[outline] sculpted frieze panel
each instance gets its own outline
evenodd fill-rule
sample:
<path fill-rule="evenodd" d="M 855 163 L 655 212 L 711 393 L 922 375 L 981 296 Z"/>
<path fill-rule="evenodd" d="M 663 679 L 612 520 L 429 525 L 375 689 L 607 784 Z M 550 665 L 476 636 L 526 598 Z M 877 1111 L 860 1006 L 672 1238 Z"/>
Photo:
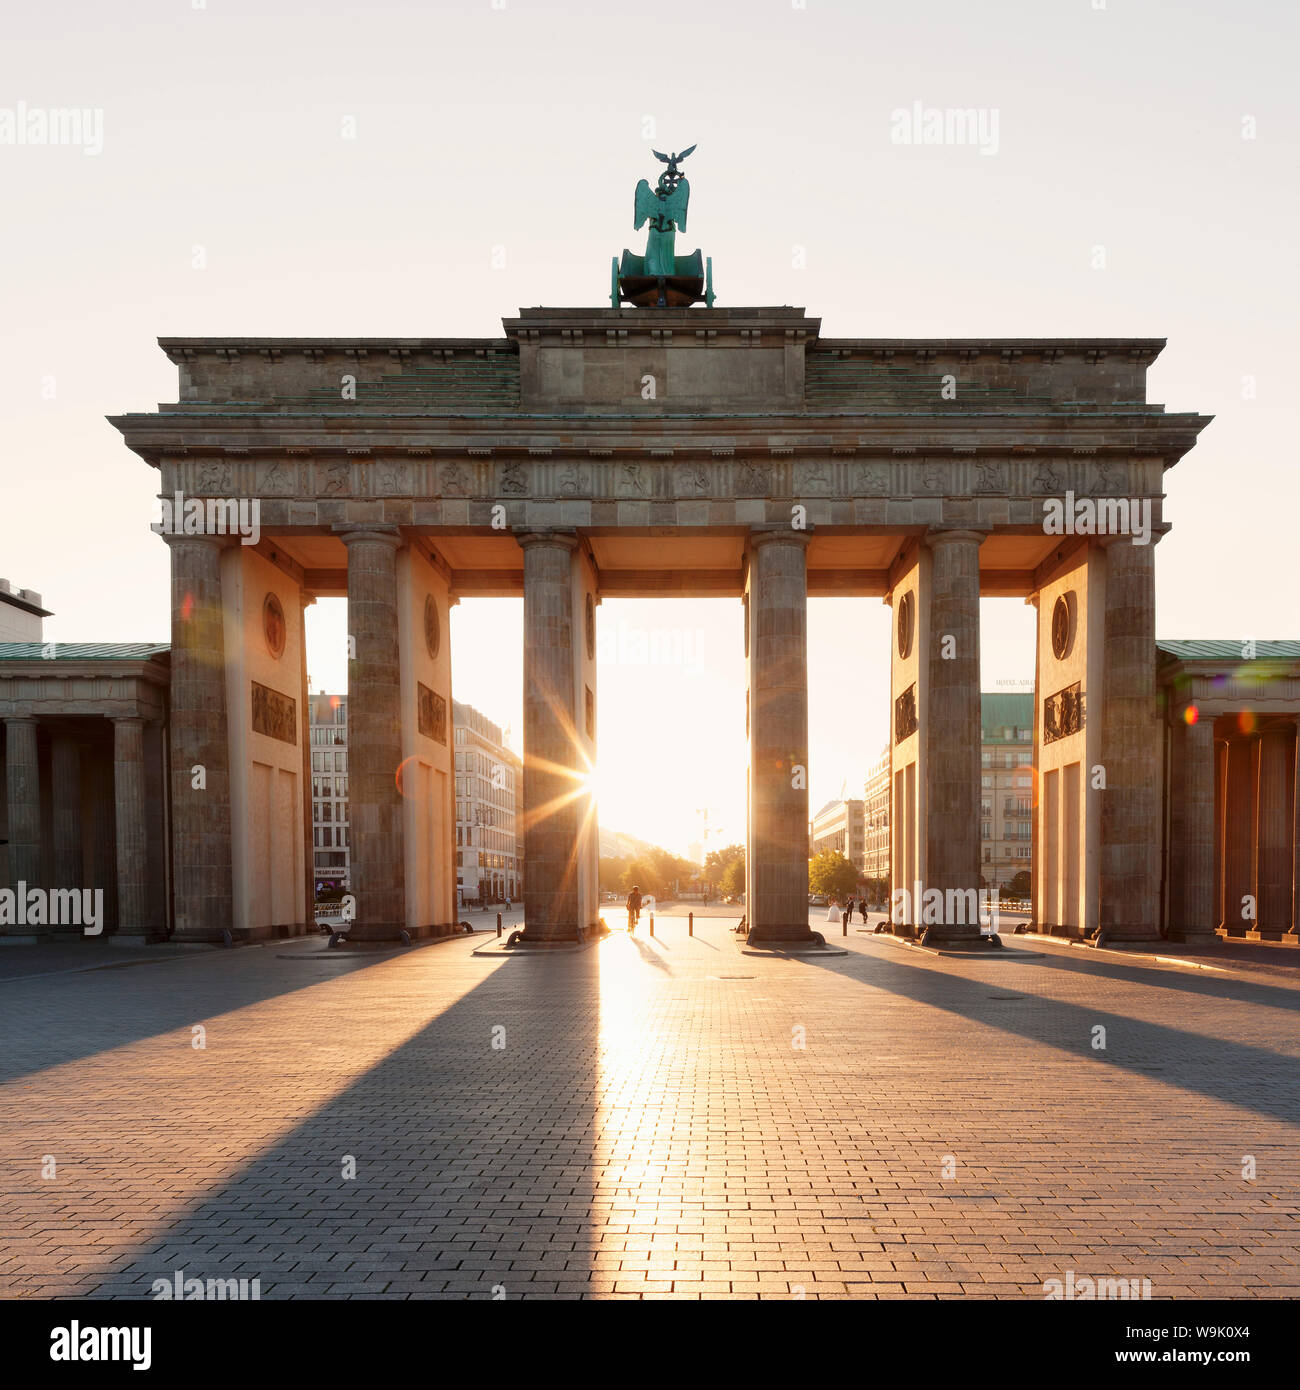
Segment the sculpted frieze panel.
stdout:
<path fill-rule="evenodd" d="M 469 471 L 462 465 L 454 461 L 443 466 L 441 474 L 440 491 L 442 496 L 467 496 L 470 486 L 470 478 Z"/>
<path fill-rule="evenodd" d="M 621 497 L 645 498 L 650 496 L 650 484 L 646 470 L 641 464 L 633 462 L 622 462 L 618 467 L 616 495 Z"/>
<path fill-rule="evenodd" d="M 376 467 L 374 473 L 374 484 L 376 495 L 399 496 L 410 491 L 407 466 L 404 462 L 393 460 L 383 460 Z"/>
<path fill-rule="evenodd" d="M 351 489 L 350 466 L 343 462 L 336 462 L 316 466 L 316 493 L 321 496 L 340 497 L 350 495 Z"/>
<path fill-rule="evenodd" d="M 297 744 L 296 722 L 296 703 L 294 699 L 254 681 L 251 685 L 251 726 L 253 731 L 289 744 Z"/>
<path fill-rule="evenodd" d="M 769 473 L 765 468 L 754 462 L 744 462 L 735 471 L 735 495 L 745 497 L 764 497 L 769 494 L 770 484 Z"/>
<path fill-rule="evenodd" d="M 498 493 L 510 496 L 520 496 L 528 494 L 530 490 L 530 480 L 528 472 L 524 465 L 518 462 L 512 462 L 502 466 L 498 472 Z"/>
<path fill-rule="evenodd" d="M 581 497 L 591 495 L 591 480 L 588 471 L 574 463 L 570 463 L 562 468 L 558 474 L 556 488 L 559 494 L 564 497 Z"/>
<path fill-rule="evenodd" d="M 234 486 L 232 466 L 226 462 L 213 461 L 204 464 L 200 469 L 196 489 L 201 495 L 231 495 Z"/>
<path fill-rule="evenodd" d="M 674 480 L 675 494 L 679 497 L 698 497 L 707 495 L 711 489 L 708 468 L 702 463 L 680 463 L 674 471 Z"/>
<path fill-rule="evenodd" d="M 889 482 L 885 466 L 879 463 L 872 463 L 861 466 L 857 471 L 855 491 L 871 495 L 881 495 L 889 492 Z"/>
<path fill-rule="evenodd" d="M 274 460 L 267 464 L 259 465 L 257 476 L 257 486 L 258 494 L 264 496 L 287 496 L 294 492 L 296 480 L 294 467 L 280 460 Z"/>

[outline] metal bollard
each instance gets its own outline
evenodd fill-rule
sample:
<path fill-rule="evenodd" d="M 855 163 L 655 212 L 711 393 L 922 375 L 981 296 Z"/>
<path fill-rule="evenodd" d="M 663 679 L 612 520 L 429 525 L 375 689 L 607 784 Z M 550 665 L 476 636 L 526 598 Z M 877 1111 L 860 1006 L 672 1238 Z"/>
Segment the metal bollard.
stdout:
<path fill-rule="evenodd" d="M 649 934 L 652 939 L 654 936 L 654 916 L 653 912 L 649 916 Z"/>
<path fill-rule="evenodd" d="M 693 937 L 693 911 L 688 913 L 688 935 Z"/>
<path fill-rule="evenodd" d="M 496 915 L 496 934 L 498 938 L 502 936 L 502 913 L 498 912 Z"/>
<path fill-rule="evenodd" d="M 844 914 L 842 918 L 842 935 L 847 937 L 848 915 Z"/>

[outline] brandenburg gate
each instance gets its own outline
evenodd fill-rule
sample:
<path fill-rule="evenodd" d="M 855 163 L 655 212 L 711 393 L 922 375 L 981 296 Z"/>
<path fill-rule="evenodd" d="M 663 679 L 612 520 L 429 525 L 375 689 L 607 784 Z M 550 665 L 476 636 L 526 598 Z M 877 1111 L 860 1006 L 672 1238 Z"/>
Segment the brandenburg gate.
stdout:
<path fill-rule="evenodd" d="M 495 338 L 163 338 L 160 345 L 180 371 L 176 402 L 113 419 L 130 448 L 158 470 L 160 497 L 259 503 L 260 539 L 173 529 L 170 754 L 175 939 L 248 938 L 312 923 L 305 613 L 316 596 L 347 596 L 350 652 L 348 706 L 355 941 L 455 931 L 455 833 L 449 608 L 465 595 L 523 597 L 525 943 L 574 941 L 598 921 L 598 839 L 591 789 L 599 718 L 594 609 L 604 596 L 733 596 L 745 636 L 749 749 L 748 924 L 754 942 L 807 941 L 807 598 L 819 595 L 880 597 L 891 606 L 893 884 L 962 891 L 980 884 L 980 595 L 1019 596 L 1036 605 L 1035 919 L 1124 939 L 1158 937 L 1161 799 L 1153 588 L 1165 479 L 1208 420 L 1148 402 L 1145 375 L 1164 344 L 1155 339 L 829 339 L 801 308 L 712 306 L 711 268 L 677 255 L 652 218 L 648 254 L 614 265 L 610 308 L 524 309 Z M 1049 501 L 1149 506 L 1148 536 L 1049 527 Z M 971 941 L 978 923 L 936 922 L 931 939 Z M 651 197 L 680 198 L 679 179 Z"/>

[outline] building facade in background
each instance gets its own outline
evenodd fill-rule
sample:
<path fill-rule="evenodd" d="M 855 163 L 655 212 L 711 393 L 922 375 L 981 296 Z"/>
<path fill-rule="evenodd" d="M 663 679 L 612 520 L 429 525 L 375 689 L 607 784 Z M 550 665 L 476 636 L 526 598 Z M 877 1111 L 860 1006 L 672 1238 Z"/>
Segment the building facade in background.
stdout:
<path fill-rule="evenodd" d="M 861 866 L 864 852 L 863 837 L 864 803 L 858 799 L 832 801 L 823 806 L 813 818 L 810 834 L 810 853 L 815 855 L 824 851 L 839 851 L 856 866 Z"/>
<path fill-rule="evenodd" d="M 988 887 L 1004 888 L 1021 872 L 1030 873 L 1034 806 L 1032 761 L 1033 741 L 1034 693 L 1030 690 L 1022 693 L 982 693 L 981 698 L 981 873 Z"/>
<path fill-rule="evenodd" d="M 1014 693 L 982 693 L 981 698 L 980 847 L 980 872 L 988 887 L 1008 886 L 1018 872 L 1030 872 L 1034 805 L 1032 765 L 1034 696 L 1032 692 Z M 890 754 L 887 746 L 867 773 L 864 786 L 865 815 L 862 872 L 866 878 L 889 878 L 890 871 Z"/>
<path fill-rule="evenodd" d="M 43 638 L 43 619 L 51 614 L 41 606 L 41 594 L 31 590 L 14 588 L 7 579 L 0 579 L 0 642 L 8 643 L 27 642 L 41 642 Z"/>
<path fill-rule="evenodd" d="M 506 745 L 501 728 L 469 705 L 453 700 L 458 904 L 497 902 L 521 897 L 523 881 L 521 844 L 517 832 L 517 810 L 523 767 L 519 758 Z"/>
<path fill-rule="evenodd" d="M 321 693 L 310 697 L 310 742 L 314 880 L 317 893 L 347 890 L 351 884 L 348 805 L 347 696 Z"/>
<path fill-rule="evenodd" d="M 890 871 L 890 793 L 891 773 L 889 749 L 887 745 L 868 771 L 864 787 L 864 851 L 862 863 L 862 874 L 869 879 L 888 879 Z"/>

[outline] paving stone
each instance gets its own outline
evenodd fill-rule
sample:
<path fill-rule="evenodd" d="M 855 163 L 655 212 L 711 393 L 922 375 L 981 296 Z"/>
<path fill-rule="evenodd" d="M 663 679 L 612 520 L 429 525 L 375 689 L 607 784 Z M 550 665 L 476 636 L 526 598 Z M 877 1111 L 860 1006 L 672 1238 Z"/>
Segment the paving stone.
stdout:
<path fill-rule="evenodd" d="M 688 1298 L 1041 1298 L 1046 1278 L 1147 1277 L 1158 1297 L 1288 1298 L 1300 1293 L 1298 982 L 1293 968 L 1229 977 L 1056 950 L 1013 962 L 936 957 L 853 936 L 846 956 L 819 960 L 742 957 L 722 926 L 699 920 L 695 939 L 666 917 L 654 942 L 618 934 L 593 950 L 550 960 L 472 957 L 472 941 L 341 964 L 325 979 L 286 947 L 202 953 L 181 961 L 0 981 L 0 1296 L 143 1298 L 158 1277 L 259 1278 L 263 1298 Z M 1106 1050 L 1091 1048 L 1094 1025 L 1106 1026 Z M 206 1028 L 205 1048 L 192 1047 L 192 1025 Z"/>

